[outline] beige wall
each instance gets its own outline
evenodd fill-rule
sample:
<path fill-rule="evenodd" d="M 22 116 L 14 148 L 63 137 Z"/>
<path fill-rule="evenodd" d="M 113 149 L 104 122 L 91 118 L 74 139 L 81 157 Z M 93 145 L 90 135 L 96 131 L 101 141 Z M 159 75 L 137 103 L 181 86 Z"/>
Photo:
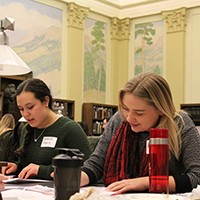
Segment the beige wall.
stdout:
<path fill-rule="evenodd" d="M 169 82 L 172 90 L 176 107 L 179 108 L 180 103 L 199 101 L 200 99 L 200 93 L 198 91 L 200 68 L 199 66 L 200 60 L 199 52 L 200 46 L 199 38 L 200 32 L 199 20 L 200 16 L 200 8 L 186 9 L 186 18 L 182 19 L 187 23 L 186 32 L 184 29 L 168 32 L 168 22 L 163 18 L 163 14 L 162 12 L 146 17 L 138 19 L 131 19 L 127 22 L 130 24 L 139 21 L 148 21 L 155 18 L 165 21 L 165 31 L 164 36 L 165 40 L 164 44 L 165 48 L 164 53 L 164 75 Z M 62 60 L 62 84 L 61 89 L 63 98 L 75 100 L 75 120 L 80 121 L 81 119 L 81 111 L 83 95 L 83 74 L 84 60 L 83 56 L 84 34 L 84 29 L 76 26 L 70 26 L 67 20 L 69 19 L 68 6 L 69 4 L 61 2 L 58 4 L 53 1 L 44 0 L 40 0 L 40 2 L 44 2 L 48 4 L 54 2 L 55 6 L 58 6 L 63 9 L 63 53 Z M 109 42 L 108 51 L 107 85 L 106 98 L 106 103 L 111 104 L 118 104 L 118 92 L 119 90 L 129 78 L 133 76 L 133 60 L 130 56 L 130 49 L 135 47 L 129 45 L 131 43 L 129 36 L 124 37 L 116 37 L 112 34 L 108 33 Z M 101 15 L 97 13 L 93 13 L 87 8 L 76 5 L 81 8 L 75 15 L 79 15 L 82 9 L 85 11 L 85 16 L 94 17 L 100 20 L 106 21 L 108 24 L 110 32 L 112 32 L 112 18 Z M 130 27 L 125 26 L 124 30 L 123 18 L 120 22 L 118 27 L 122 26 L 122 32 L 126 34 L 130 30 L 130 34 L 135 31 Z M 182 8 L 176 8 L 178 9 L 163 12 L 165 14 L 169 14 L 169 18 L 178 12 Z M 84 25 L 84 15 L 81 20 Z"/>
<path fill-rule="evenodd" d="M 187 11 L 187 15 L 186 40 L 186 55 L 185 60 L 186 58 L 185 79 L 185 95 L 184 99 L 185 103 L 199 103 L 200 101 L 200 7 L 196 7 L 198 8 L 190 9 Z"/>

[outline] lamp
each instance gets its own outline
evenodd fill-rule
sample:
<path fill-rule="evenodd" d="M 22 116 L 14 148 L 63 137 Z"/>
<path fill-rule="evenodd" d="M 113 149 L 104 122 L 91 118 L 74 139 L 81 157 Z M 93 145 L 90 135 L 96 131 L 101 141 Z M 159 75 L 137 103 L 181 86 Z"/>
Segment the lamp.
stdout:
<path fill-rule="evenodd" d="M 0 21 L 0 76 L 7 76 L 27 74 L 27 73 L 31 72 L 31 70 L 19 56 L 8 46 L 9 40 L 8 42 L 8 37 L 4 31 L 8 29 L 13 31 L 14 30 L 14 26 L 15 20 L 11 18 L 5 17 L 5 19 L 1 20 Z"/>

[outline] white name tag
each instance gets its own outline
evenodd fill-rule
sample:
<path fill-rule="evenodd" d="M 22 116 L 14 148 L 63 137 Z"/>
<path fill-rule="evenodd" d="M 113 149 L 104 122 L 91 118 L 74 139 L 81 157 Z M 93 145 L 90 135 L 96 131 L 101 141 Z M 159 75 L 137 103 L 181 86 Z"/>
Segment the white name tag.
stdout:
<path fill-rule="evenodd" d="M 49 147 L 54 148 L 56 144 L 57 140 L 57 137 L 44 137 L 41 144 L 41 147 Z"/>

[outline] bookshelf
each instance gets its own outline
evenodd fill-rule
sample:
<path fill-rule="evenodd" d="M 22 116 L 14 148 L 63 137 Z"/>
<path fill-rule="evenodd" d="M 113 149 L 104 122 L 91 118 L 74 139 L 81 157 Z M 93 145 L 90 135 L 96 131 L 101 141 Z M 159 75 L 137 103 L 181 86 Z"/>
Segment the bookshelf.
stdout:
<path fill-rule="evenodd" d="M 180 108 L 188 113 L 192 119 L 196 126 L 200 126 L 200 104 L 196 103 L 189 103 L 185 104 L 181 104 L 180 107 Z"/>
<path fill-rule="evenodd" d="M 75 102 L 74 100 L 67 100 L 63 99 L 53 98 L 53 102 L 52 109 L 55 113 L 59 115 L 59 114 L 64 116 L 68 116 L 70 118 L 74 120 Z"/>
<path fill-rule="evenodd" d="M 109 117 L 113 115 L 118 110 L 118 106 L 116 105 L 107 104 L 91 103 L 83 103 L 82 108 L 82 121 L 84 122 L 88 125 L 89 135 L 101 135 L 103 131 L 102 124 L 103 126 L 103 120 L 105 117 Z"/>

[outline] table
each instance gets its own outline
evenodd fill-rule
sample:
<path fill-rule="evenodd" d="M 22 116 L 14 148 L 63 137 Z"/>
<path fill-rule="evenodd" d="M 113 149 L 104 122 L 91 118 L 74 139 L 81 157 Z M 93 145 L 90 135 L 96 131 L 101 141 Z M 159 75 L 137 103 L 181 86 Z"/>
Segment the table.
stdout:
<path fill-rule="evenodd" d="M 167 199 L 166 194 L 162 194 L 140 193 L 133 193 L 117 195 L 112 195 L 112 193 L 107 191 L 104 187 L 99 187 L 96 186 L 92 187 L 84 187 L 80 189 L 80 191 L 79 195 L 81 194 L 82 195 L 92 189 L 94 191 L 91 195 L 84 199 L 85 200 L 138 200 L 183 200 L 200 199 L 200 198 L 191 198 L 191 193 L 177 194 L 172 195 L 170 194 Z M 54 200 L 54 188 L 52 187 L 47 186 L 35 183 L 36 184 L 6 184 L 5 189 L 2 193 L 3 200 L 42 200 Z"/>
<path fill-rule="evenodd" d="M 5 183 L 5 190 L 4 190 L 0 193 L 2 193 L 3 200 L 54 200 L 54 194 L 53 181 L 47 181 L 43 182 L 37 182 L 11 183 Z"/>
<path fill-rule="evenodd" d="M 117 195 L 113 195 L 113 193 L 112 192 L 108 192 L 105 187 L 87 187 L 85 188 L 81 188 L 81 191 L 82 195 L 92 188 L 95 191 L 87 198 L 85 199 L 90 200 L 129 200 L 186 200 L 190 199 L 189 196 L 189 194 L 175 194 L 173 195 L 171 194 L 167 196 L 166 194 L 145 193 L 129 193 Z M 72 199 L 69 200 L 76 200 L 76 198 Z"/>

